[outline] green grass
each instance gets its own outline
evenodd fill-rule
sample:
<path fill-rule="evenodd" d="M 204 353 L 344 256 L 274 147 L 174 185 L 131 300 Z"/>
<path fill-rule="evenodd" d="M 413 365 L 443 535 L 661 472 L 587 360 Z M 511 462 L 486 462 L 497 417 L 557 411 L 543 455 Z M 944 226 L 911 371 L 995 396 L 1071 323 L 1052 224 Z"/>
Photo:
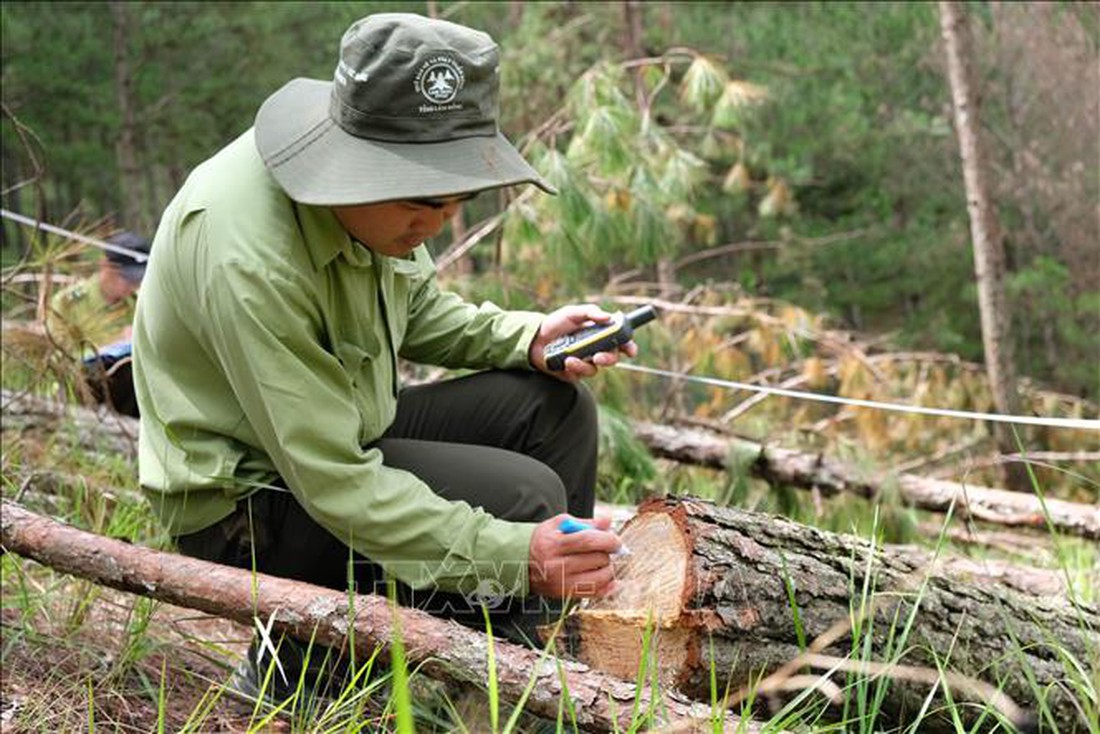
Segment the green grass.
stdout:
<path fill-rule="evenodd" d="M 415 730 L 412 713 L 412 708 L 408 682 L 408 673 L 399 615 L 396 610 L 397 605 L 395 588 L 391 579 L 389 586 L 389 595 L 391 604 L 395 607 L 391 622 L 393 631 L 390 639 L 391 663 L 393 674 L 393 696 L 391 700 L 395 712 L 396 730 L 399 734 L 413 734 Z M 492 680 L 495 686 L 495 674 Z M 494 730 L 495 728 L 495 710 L 494 713 Z"/>
<path fill-rule="evenodd" d="M 275 723 L 294 732 L 449 731 L 465 728 L 464 713 L 452 700 L 455 691 L 426 679 L 423 671 L 410 663 L 397 624 L 386 666 L 378 654 L 354 662 L 350 683 L 324 700 L 312 694 L 302 676 L 295 681 L 294 695 L 281 705 L 241 704 L 227 689 L 228 676 L 252 630 L 236 628 L 238 639 L 228 642 L 212 631 L 191 632 L 164 619 L 164 604 L 116 593 L 54 572 L 8 553 L 0 558 L 3 617 L 2 660 L 6 691 L 27 691 L 12 715 L 16 731 L 262 731 Z M 881 666 L 902 666 L 916 646 L 911 634 L 925 594 L 926 578 L 893 613 L 884 617 L 872 611 L 889 603 L 870 564 L 850 578 L 849 656 L 829 676 L 842 702 L 835 706 L 815 687 L 831 669 L 801 665 L 804 687 L 788 692 L 777 710 L 767 709 L 763 674 L 748 681 L 731 679 L 709 650 L 709 698 L 714 732 L 727 705 L 762 722 L 766 731 L 919 732 L 932 716 L 946 718 L 960 732 L 1013 730 L 998 707 L 955 694 L 950 675 L 953 650 L 931 650 L 936 680 L 906 728 L 894 726 L 884 705 L 894 680 Z M 736 468 L 721 472 L 654 461 L 626 430 L 623 416 L 607 410 L 601 428 L 600 494 L 602 500 L 630 504 L 652 493 L 691 494 L 746 508 L 783 512 L 802 522 L 860 535 L 872 544 L 921 541 L 935 553 L 995 554 L 952 545 L 943 518 L 902 507 L 888 492 L 875 504 L 853 497 L 826 499 L 816 506 L 802 490 L 771 488 Z M 3 496 L 93 532 L 158 549 L 171 545 L 138 493 L 131 458 L 78 447 L 70 429 L 55 432 L 3 433 Z M 524 712 L 537 681 L 532 677 L 517 701 L 506 701 L 499 684 L 497 648 L 489 644 L 483 707 L 493 734 L 577 731 L 582 712 L 568 694 L 568 679 L 553 645 L 540 651 L 540 664 L 555 664 L 562 690 L 554 722 L 536 721 Z M 1052 547 L 1052 566 L 1064 576 L 1074 604 L 1095 604 L 1100 593 L 1100 553 L 1095 543 L 1050 531 L 1041 542 Z M 1100 734 L 1100 696 L 1094 648 L 1090 658 L 1078 659 L 1053 637 L 1044 642 L 1064 672 L 1061 684 L 1081 707 L 1089 732 Z M 634 685 L 655 695 L 645 704 L 630 702 L 628 731 L 642 731 L 660 720 L 664 703 L 657 682 L 662 663 L 653 628 L 647 628 Z M 795 588 L 785 573 L 784 586 L 792 629 L 801 650 L 813 650 Z M 1059 730 L 1049 703 L 1052 693 L 1032 678 L 1029 692 L 1042 732 Z M 989 666 L 994 688 L 1012 671 L 1024 666 L 1018 641 Z M 921 539 L 914 530 L 921 519 L 935 518 L 946 529 L 933 539 Z M 31 376 L 5 369 L 5 386 L 34 384 Z M 46 467 L 54 478 L 50 482 L 24 481 Z M 268 688 L 280 673 L 270 664 L 263 673 Z M 1045 489 L 1031 472 L 1035 493 L 1045 498 Z"/>
<path fill-rule="evenodd" d="M 51 679 L 50 689 L 82 691 L 71 700 L 83 702 L 83 731 L 118 728 L 117 715 L 104 709 L 104 698 L 116 691 L 148 701 L 150 730 L 205 731 L 225 702 L 224 680 L 190 680 L 198 689 L 187 712 L 172 710 L 173 694 L 188 675 L 170 660 L 176 645 L 155 622 L 158 603 L 143 599 L 117 596 L 87 582 L 76 581 L 8 554 L 0 558 L 0 580 L 3 586 L 5 664 L 17 648 L 73 650 L 74 671 Z M 439 691 L 426 694 L 416 686 L 417 673 L 408 669 L 399 635 L 394 637 L 390 672 L 380 677 L 369 672 L 374 659 L 367 660 L 355 682 L 329 702 L 309 701 L 300 679 L 296 700 L 275 709 L 258 704 L 245 719 L 247 731 L 261 731 L 278 719 L 289 722 L 294 732 L 359 731 L 358 719 L 365 730 L 442 731 L 458 725 Z M 843 673 L 841 723 L 823 718 L 830 709 L 823 697 L 807 689 L 794 697 L 767 721 L 769 729 L 801 731 L 891 731 L 882 703 L 891 681 L 884 676 L 856 669 Z M 900 663 L 910 647 L 909 638 L 925 586 L 915 591 L 905 615 L 893 615 L 885 626 L 871 611 L 883 596 L 876 587 L 874 568 L 868 565 L 852 580 L 851 662 Z M 48 499 L 48 510 L 77 525 L 136 542 L 156 544 L 163 539 L 143 508 L 126 495 L 108 501 L 93 481 L 62 483 Z M 946 716 L 961 731 L 1011 731 L 1000 712 L 990 705 L 980 711 L 980 725 L 972 723 L 975 703 L 955 697 L 943 682 L 937 688 L 944 700 L 921 711 L 906 731 L 919 731 L 920 716 Z M 1065 680 L 1092 723 L 1097 717 L 1097 687 L 1090 661 L 1076 659 L 1053 638 L 1047 643 L 1066 671 Z M 490 646 L 486 692 L 491 730 L 495 733 L 523 732 L 531 723 L 522 711 L 531 686 L 504 721 L 504 704 L 497 684 L 495 648 Z M 1056 536 L 1056 561 L 1070 583 L 1083 575 L 1096 554 L 1085 544 Z M 660 662 L 651 628 L 643 638 L 647 650 L 634 680 L 640 689 L 655 691 Z M 119 468 L 111 460 L 101 464 L 94 454 L 69 453 L 77 469 L 110 484 L 120 483 Z M 715 713 L 724 709 L 732 682 L 713 663 L 710 672 L 710 702 Z M 660 717 L 660 695 L 646 705 L 634 702 L 631 731 L 642 730 Z M 1046 703 L 1050 693 L 1033 683 L 1032 693 L 1043 731 L 1056 731 L 1058 723 Z M 814 643 L 805 636 L 794 587 L 785 579 L 793 627 L 802 650 Z M 96 615 L 113 608 L 118 630 L 107 640 L 89 635 Z M 568 698 L 563 698 L 553 730 L 565 733 L 576 729 L 577 712 Z M 93 676 L 87 661 L 98 649 L 110 654 L 110 664 Z M 950 650 L 932 652 L 943 676 L 950 667 Z M 1010 649 L 997 666 L 1005 670 L 1019 665 L 1018 652 Z M 872 642 L 876 635 L 884 636 L 887 659 L 876 659 Z M 752 689 L 740 708 L 748 714 L 761 696 Z M 945 532 L 932 545 L 937 554 L 949 548 Z M 1092 586 L 1075 592 L 1079 604 L 1092 597 Z M 879 544 L 882 535 L 873 521 L 868 540 Z M 46 499 L 25 491 L 23 499 L 29 506 Z M 211 657 L 225 656 L 214 644 L 204 650 Z M 17 482 L 5 481 L 6 496 L 18 490 Z M 272 665 L 265 673 L 269 684 L 278 673 Z M 37 731 L 33 720 L 22 723 Z M 544 659 L 555 654 L 546 648 Z"/>

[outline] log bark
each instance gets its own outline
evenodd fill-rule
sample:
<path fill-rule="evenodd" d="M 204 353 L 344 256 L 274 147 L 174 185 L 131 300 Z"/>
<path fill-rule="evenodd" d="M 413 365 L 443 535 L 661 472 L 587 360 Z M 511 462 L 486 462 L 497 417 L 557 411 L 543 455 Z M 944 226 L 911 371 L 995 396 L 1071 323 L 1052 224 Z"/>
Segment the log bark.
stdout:
<path fill-rule="evenodd" d="M 945 512 L 954 503 L 954 512 L 962 516 L 1006 526 L 1045 529 L 1049 525 L 1061 532 L 1100 540 L 1100 507 L 1054 499 L 1040 499 L 1034 495 L 985 487 L 967 485 L 905 473 L 895 475 L 868 473 L 817 453 L 766 446 L 745 439 L 720 437 L 702 430 L 677 428 L 637 421 L 632 424 L 636 436 L 656 454 L 683 462 L 724 469 L 738 465 L 747 467 L 748 472 L 771 483 L 817 490 L 827 496 L 847 491 L 870 499 L 879 495 L 887 482 L 896 482 L 900 496 L 911 505 L 928 511 Z"/>
<path fill-rule="evenodd" d="M 952 576 L 977 584 L 1000 584 L 1019 592 L 1038 596 L 1051 595 L 1064 596 L 1067 591 L 1066 576 L 1060 571 L 1018 565 L 1008 561 L 989 558 L 974 559 L 967 557 L 941 554 L 934 558 L 931 552 L 919 546 L 887 545 L 883 547 L 911 556 L 922 556 L 925 560 L 919 562 L 929 564 L 934 563 Z M 1036 538 L 1006 533 L 973 533 L 966 529 L 949 529 L 946 536 L 956 543 L 980 546 L 1017 555 L 1041 553 L 1049 556 L 1053 549 L 1039 547 Z M 595 517 L 608 517 L 611 521 L 611 528 L 618 533 L 637 514 L 637 507 L 596 502 L 594 513 Z M 921 526 L 920 530 L 927 538 L 937 538 L 942 529 L 937 525 L 930 523 Z M 1094 579 L 1100 583 L 1100 569 Z"/>
<path fill-rule="evenodd" d="M 1035 598 L 992 583 L 980 585 L 958 579 L 950 567 L 931 568 L 927 552 L 873 549 L 862 539 L 821 531 L 771 516 L 715 506 L 701 501 L 671 498 L 647 502 L 621 532 L 633 555 L 617 563 L 617 594 L 578 610 L 567 620 L 566 637 L 576 655 L 591 666 L 619 676 L 637 670 L 644 652 L 641 638 L 649 620 L 655 627 L 653 646 L 662 680 L 696 696 L 709 695 L 712 658 L 719 681 L 747 682 L 762 671 L 775 671 L 798 657 L 805 642 L 813 653 L 852 658 L 852 628 L 870 630 L 873 661 L 893 662 L 890 645 L 907 650 L 899 662 L 935 670 L 932 652 L 952 671 L 989 682 L 1023 705 L 1034 703 L 1027 675 L 1049 691 L 1048 706 L 1065 732 L 1084 724 L 1064 684 L 1066 669 L 1056 646 L 1074 656 L 1086 670 L 1095 670 L 1100 649 L 1100 608 L 1059 597 Z M 901 721 L 916 712 L 929 692 L 928 684 L 893 680 L 884 707 Z M 856 616 L 867 572 L 873 575 L 875 600 L 862 620 Z M 997 695 L 995 689 L 977 684 L 966 690 L 951 690 L 956 701 Z M 795 598 L 804 638 L 800 643 L 788 595 L 788 581 Z M 907 640 L 897 639 L 912 612 L 913 624 Z M 1001 711 L 1017 716 L 1007 701 Z"/>
<path fill-rule="evenodd" d="M 392 607 L 386 599 L 373 595 L 353 596 L 337 591 L 158 551 L 98 536 L 33 513 L 4 499 L 0 519 L 2 549 L 100 584 L 252 625 L 255 617 L 274 620 L 272 628 L 300 639 L 339 648 L 353 640 L 357 651 L 366 658 L 379 646 L 386 652 L 398 627 L 409 663 L 433 678 L 484 686 L 487 675 L 487 636 L 476 631 L 416 610 Z M 523 709 L 555 720 L 564 682 L 582 731 L 629 731 L 635 699 L 646 712 L 653 691 L 583 665 L 502 641 L 494 641 L 498 690 L 503 701 L 520 702 L 530 680 L 536 681 Z M 656 726 L 669 726 L 678 731 L 712 731 L 712 708 L 672 691 L 660 691 Z M 719 722 L 725 730 L 759 732 L 758 726 L 727 713 Z"/>

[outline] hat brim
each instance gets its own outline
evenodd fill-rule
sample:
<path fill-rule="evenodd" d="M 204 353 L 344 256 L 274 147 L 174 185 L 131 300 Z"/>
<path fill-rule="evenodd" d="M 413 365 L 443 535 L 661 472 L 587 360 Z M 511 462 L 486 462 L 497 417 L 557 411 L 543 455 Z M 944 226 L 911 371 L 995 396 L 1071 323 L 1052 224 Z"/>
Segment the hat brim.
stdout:
<path fill-rule="evenodd" d="M 295 201 L 315 205 L 354 205 L 415 198 L 441 198 L 525 183 L 533 184 L 550 193 L 556 193 L 522 157 L 503 135 L 465 138 L 437 143 L 394 143 L 355 137 L 345 132 L 328 116 L 332 82 L 296 78 L 282 87 L 262 104 L 255 121 L 255 143 L 267 168 L 285 192 Z"/>

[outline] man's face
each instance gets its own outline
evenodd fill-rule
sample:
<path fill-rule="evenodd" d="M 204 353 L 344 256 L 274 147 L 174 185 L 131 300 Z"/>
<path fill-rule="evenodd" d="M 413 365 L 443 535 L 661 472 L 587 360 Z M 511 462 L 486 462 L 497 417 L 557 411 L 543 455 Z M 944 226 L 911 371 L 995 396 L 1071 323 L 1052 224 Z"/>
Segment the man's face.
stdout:
<path fill-rule="evenodd" d="M 358 241 L 376 253 L 392 257 L 405 257 L 423 241 L 437 235 L 467 197 L 449 197 L 440 199 L 420 199 L 357 205 L 332 207 L 332 211 L 346 231 Z"/>
<path fill-rule="evenodd" d="M 114 304 L 135 294 L 139 288 L 141 281 L 134 281 L 127 278 L 120 267 L 104 258 L 100 261 L 99 272 L 100 288 L 106 301 L 110 304 Z"/>

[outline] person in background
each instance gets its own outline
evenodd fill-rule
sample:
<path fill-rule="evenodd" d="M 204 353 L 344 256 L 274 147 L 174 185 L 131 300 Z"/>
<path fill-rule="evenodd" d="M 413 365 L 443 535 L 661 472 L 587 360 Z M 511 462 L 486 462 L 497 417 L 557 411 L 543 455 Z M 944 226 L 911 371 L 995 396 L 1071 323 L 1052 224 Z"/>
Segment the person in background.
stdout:
<path fill-rule="evenodd" d="M 138 417 L 138 410 L 133 385 L 130 352 L 130 339 L 136 304 L 136 295 L 144 277 L 151 241 L 130 231 L 122 231 L 105 240 L 120 249 L 105 249 L 95 274 L 66 287 L 52 297 L 47 322 L 51 336 L 82 360 L 83 376 L 93 400 L 109 405 L 122 414 Z"/>
<path fill-rule="evenodd" d="M 260 107 L 253 127 L 193 171 L 162 217 L 138 307 L 134 333 L 135 383 L 141 414 L 140 483 L 156 514 L 187 555 L 334 588 L 386 593 L 386 577 L 395 579 L 400 601 L 483 628 L 482 602 L 494 613 L 493 631 L 520 640 L 533 634 L 533 621 L 550 622 L 565 598 L 606 596 L 615 586 L 610 555 L 622 546 L 606 518 L 593 519 L 598 432 L 596 402 L 578 381 L 619 360 L 616 352 L 568 360 L 560 373 L 548 369 L 543 351 L 552 340 L 612 316 L 594 305 L 577 304 L 545 314 L 472 304 L 440 288 L 425 241 L 438 234 L 464 201 L 480 192 L 528 183 L 551 190 L 498 130 L 498 47 L 487 34 L 449 22 L 388 12 L 359 20 L 344 33 L 333 80 L 292 79 Z M 282 641 L 274 681 L 292 692 L 305 670 L 307 687 L 322 679 L 312 664 L 340 653 Z M 443 382 L 403 387 L 398 359 L 452 368 L 485 370 Z M 251 692 L 264 677 L 264 647 L 256 642 L 231 686 Z M 568 517 L 586 518 L 591 527 L 574 535 L 562 531 Z"/>

